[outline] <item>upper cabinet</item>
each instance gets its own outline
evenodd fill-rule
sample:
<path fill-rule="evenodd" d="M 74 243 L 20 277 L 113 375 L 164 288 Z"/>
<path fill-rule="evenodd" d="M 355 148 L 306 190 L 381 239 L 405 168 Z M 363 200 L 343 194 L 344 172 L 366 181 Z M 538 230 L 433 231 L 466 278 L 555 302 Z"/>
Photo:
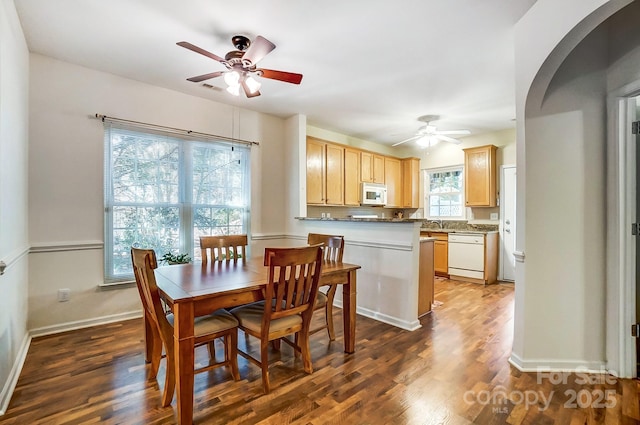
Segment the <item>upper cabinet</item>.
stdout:
<path fill-rule="evenodd" d="M 464 180 L 465 178 L 465 204 L 469 207 L 493 207 L 497 205 L 496 176 L 496 155 L 497 147 L 493 145 L 488 145 L 472 148 L 464 149 L 465 159 Z"/>
<path fill-rule="evenodd" d="M 402 207 L 402 175 L 401 160 L 397 159 L 398 158 L 384 157 L 385 182 L 387 189 L 387 207 Z"/>
<path fill-rule="evenodd" d="M 361 187 L 360 174 L 360 150 L 349 148 L 344 148 L 344 205 L 360 206 Z"/>
<path fill-rule="evenodd" d="M 383 184 L 385 183 L 385 158 L 384 156 L 362 151 L 361 154 L 361 163 L 360 161 L 361 169 L 360 174 L 362 182 L 371 182 Z"/>
<path fill-rule="evenodd" d="M 344 148 L 338 145 L 330 144 L 315 138 L 307 137 L 307 203 L 319 205 L 344 205 Z"/>
<path fill-rule="evenodd" d="M 334 143 L 308 136 L 307 141 L 306 168 L 306 196 L 308 205 L 355 206 L 361 206 L 361 182 L 371 182 L 387 185 L 387 208 L 419 208 L 419 158 L 400 159 L 361 150 L 357 148 Z"/>
<path fill-rule="evenodd" d="M 419 178 L 420 162 L 419 158 L 407 158 L 402 160 L 402 186 L 403 190 L 402 197 L 402 208 L 419 208 L 419 190 L 420 182 Z"/>

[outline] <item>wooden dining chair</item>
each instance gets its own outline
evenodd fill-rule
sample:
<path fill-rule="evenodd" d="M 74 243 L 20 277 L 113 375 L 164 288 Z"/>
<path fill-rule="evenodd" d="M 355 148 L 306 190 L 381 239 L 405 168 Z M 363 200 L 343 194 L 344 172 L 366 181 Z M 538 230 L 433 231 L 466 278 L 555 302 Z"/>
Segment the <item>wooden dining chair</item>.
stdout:
<path fill-rule="evenodd" d="M 131 254 L 134 272 L 146 319 L 150 321 L 153 335 L 151 362 L 152 366 L 151 375 L 155 378 L 162 355 L 163 344 L 166 357 L 166 365 L 165 382 L 162 403 L 163 407 L 170 406 L 175 388 L 175 369 L 173 315 L 164 311 L 155 278 L 155 270 L 157 266 L 157 259 L 154 251 L 150 249 L 131 248 Z M 195 346 L 208 345 L 212 361 L 208 366 L 197 369 L 194 373 L 199 373 L 222 366 L 229 366 L 233 380 L 240 380 L 237 362 L 237 332 L 238 322 L 236 318 L 225 310 L 221 309 L 205 316 L 196 317 L 194 325 Z M 213 343 L 216 338 L 224 338 L 224 361 L 215 361 L 215 351 Z"/>
<path fill-rule="evenodd" d="M 322 245 L 298 248 L 265 248 L 265 266 L 269 267 L 268 280 L 264 290 L 264 300 L 236 308 L 230 311 L 239 320 L 239 326 L 246 334 L 260 339 L 260 358 L 258 359 L 239 349 L 237 353 L 261 368 L 264 394 L 270 393 L 270 386 L 268 370 L 268 347 L 270 341 L 280 340 L 292 346 L 296 351 L 301 353 L 305 372 L 309 373 L 313 371 L 309 345 L 309 329 L 317 293 L 322 264 Z M 295 342 L 285 337 L 289 335 L 296 335 Z"/>
<path fill-rule="evenodd" d="M 210 256 L 212 261 L 228 261 L 232 260 L 236 261 L 240 258 L 246 258 L 246 247 L 248 244 L 248 238 L 246 234 L 241 235 L 200 236 L 200 244 L 202 259 L 203 262 L 208 262 Z"/>
<path fill-rule="evenodd" d="M 335 341 L 335 331 L 333 321 L 333 303 L 338 284 L 334 283 L 328 287 L 326 294 L 320 290 L 315 304 L 314 311 L 320 310 L 324 310 L 325 314 L 325 324 L 311 330 L 309 334 L 314 334 L 326 328 L 330 341 Z M 344 237 L 340 235 L 332 235 L 309 233 L 307 241 L 309 245 L 324 244 L 324 251 L 323 260 L 331 262 L 342 262 L 344 249 Z"/>

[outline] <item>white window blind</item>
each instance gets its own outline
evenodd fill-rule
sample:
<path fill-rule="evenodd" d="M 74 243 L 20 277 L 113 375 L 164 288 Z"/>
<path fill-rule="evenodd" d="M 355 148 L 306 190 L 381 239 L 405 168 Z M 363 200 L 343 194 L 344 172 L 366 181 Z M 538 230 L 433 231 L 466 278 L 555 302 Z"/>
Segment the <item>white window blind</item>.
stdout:
<path fill-rule="evenodd" d="M 428 218 L 461 219 L 465 219 L 464 194 L 463 166 L 455 167 L 425 170 L 425 213 Z"/>

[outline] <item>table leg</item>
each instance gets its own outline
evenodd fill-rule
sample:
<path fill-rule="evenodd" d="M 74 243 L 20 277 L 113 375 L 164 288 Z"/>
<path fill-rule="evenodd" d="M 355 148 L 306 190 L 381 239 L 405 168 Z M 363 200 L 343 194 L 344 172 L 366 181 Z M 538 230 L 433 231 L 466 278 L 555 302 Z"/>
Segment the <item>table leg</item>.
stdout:
<path fill-rule="evenodd" d="M 178 409 L 178 424 L 192 424 L 193 414 L 194 369 L 194 308 L 193 303 L 176 303 L 174 306 L 174 343 L 177 405 Z"/>
<path fill-rule="evenodd" d="M 344 341 L 344 351 L 348 353 L 353 353 L 355 350 L 355 338 L 356 316 L 356 270 L 353 270 L 348 273 L 347 279 L 347 283 L 343 285 L 343 319 Z"/>

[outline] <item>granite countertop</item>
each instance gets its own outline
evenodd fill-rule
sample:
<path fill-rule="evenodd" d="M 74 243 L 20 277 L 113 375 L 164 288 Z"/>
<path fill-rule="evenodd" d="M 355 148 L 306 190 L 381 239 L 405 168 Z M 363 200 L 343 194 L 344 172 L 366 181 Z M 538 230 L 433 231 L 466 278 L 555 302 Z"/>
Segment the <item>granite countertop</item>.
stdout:
<path fill-rule="evenodd" d="M 299 220 L 314 221 L 336 221 L 359 222 L 370 222 L 393 223 L 406 223 L 423 222 L 425 219 L 399 218 L 355 218 L 350 217 L 336 218 L 332 217 L 330 218 L 308 217 L 296 217 L 294 218 Z"/>
<path fill-rule="evenodd" d="M 433 225 L 430 221 L 423 218 L 395 218 L 391 217 L 387 218 L 371 218 L 333 217 L 327 218 L 313 217 L 295 217 L 295 219 L 308 221 L 339 222 L 368 222 L 391 223 L 412 223 L 419 222 L 424 223 L 420 230 L 421 234 L 428 232 L 441 233 L 464 233 L 481 234 L 498 233 L 498 225 L 476 224 L 468 224 L 463 221 L 444 221 L 445 225 L 451 226 L 455 226 L 455 228 L 424 227 L 426 223 Z"/>
<path fill-rule="evenodd" d="M 421 228 L 420 230 L 421 234 L 428 233 L 456 233 L 477 234 L 481 234 L 498 233 L 498 230 L 491 230 L 469 229 L 449 229 L 427 228 Z"/>

